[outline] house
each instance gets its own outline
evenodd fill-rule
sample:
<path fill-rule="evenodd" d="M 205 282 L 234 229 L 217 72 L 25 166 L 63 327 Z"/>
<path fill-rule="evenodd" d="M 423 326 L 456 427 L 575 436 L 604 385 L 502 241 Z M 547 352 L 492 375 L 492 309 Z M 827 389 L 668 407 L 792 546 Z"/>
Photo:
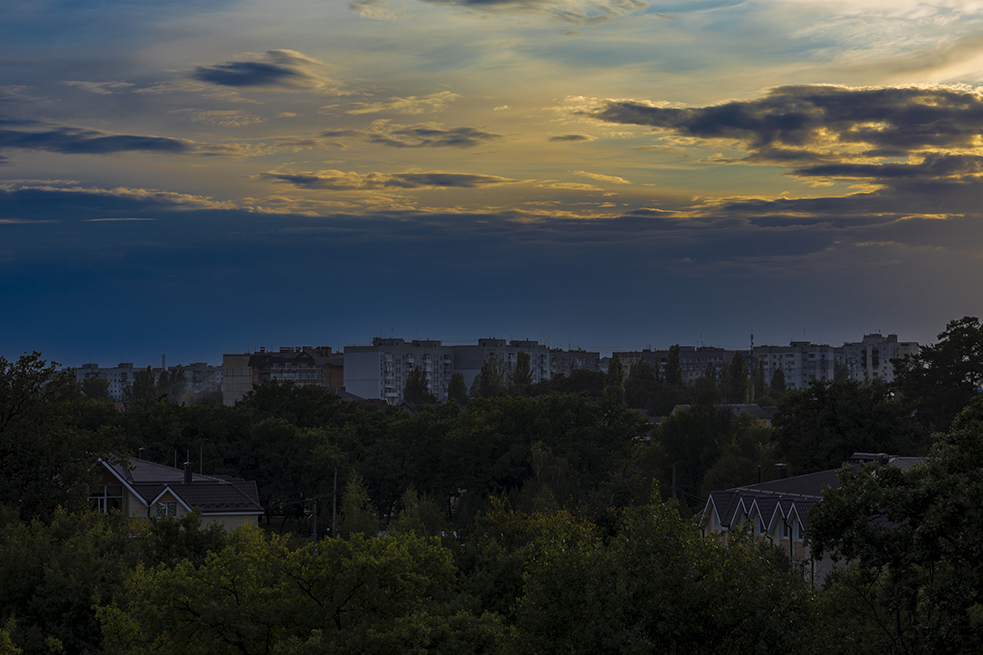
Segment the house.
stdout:
<path fill-rule="evenodd" d="M 125 458 L 119 463 L 100 458 L 100 480 L 90 492 L 89 500 L 94 508 L 104 512 L 117 509 L 130 517 L 152 519 L 168 516 L 179 517 L 195 509 L 200 509 L 204 523 L 218 522 L 230 530 L 246 523 L 257 523 L 263 511 L 258 499 L 256 482 L 225 476 L 211 476 L 192 472 L 190 463 L 186 463 L 183 470 L 139 458 Z"/>
<path fill-rule="evenodd" d="M 700 517 L 700 526 L 705 535 L 718 535 L 725 543 L 729 532 L 743 529 L 750 522 L 752 533 L 762 541 L 766 540 L 784 551 L 793 560 L 799 562 L 814 581 L 820 581 L 833 565 L 828 556 L 818 562 L 812 558 L 808 542 L 804 537 L 810 510 L 821 498 L 824 488 L 839 488 L 838 469 L 788 477 L 786 466 L 780 463 L 777 467 L 777 480 L 712 492 Z M 921 457 L 901 457 L 880 453 L 854 453 L 848 461 L 853 466 L 870 462 L 899 467 L 905 470 L 927 458 Z"/>

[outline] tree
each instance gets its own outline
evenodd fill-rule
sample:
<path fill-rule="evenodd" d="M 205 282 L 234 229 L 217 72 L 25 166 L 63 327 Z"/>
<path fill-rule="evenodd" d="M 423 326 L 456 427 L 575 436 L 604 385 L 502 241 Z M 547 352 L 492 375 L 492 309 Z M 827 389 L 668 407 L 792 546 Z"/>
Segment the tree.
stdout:
<path fill-rule="evenodd" d="M 753 399 L 756 401 L 765 396 L 765 384 L 764 361 L 764 357 L 758 357 L 753 373 Z"/>
<path fill-rule="evenodd" d="M 659 385 L 654 368 L 642 359 L 631 364 L 625 384 L 625 395 L 628 406 L 634 408 L 647 408 L 651 403 L 657 392 Z"/>
<path fill-rule="evenodd" d="M 21 521 L 16 512 L 0 506 L 0 603 L 0 625 L 15 619 L 16 626 L 11 635 L 16 645 L 29 653 L 47 653 L 60 647 L 66 653 L 102 652 L 102 635 L 93 605 L 106 602 L 119 590 L 130 571 L 137 564 L 139 550 L 128 520 L 119 513 L 68 513 L 59 509 L 52 514 L 50 523 Z"/>
<path fill-rule="evenodd" d="M 524 652 L 546 655 L 554 653 L 708 653 L 795 652 L 802 643 L 808 626 L 807 590 L 803 580 L 773 547 L 757 544 L 738 533 L 727 547 L 715 539 L 704 539 L 695 527 L 680 516 L 674 504 L 655 503 L 626 510 L 618 534 L 606 541 L 591 527 L 571 521 L 541 535 L 527 575 L 524 593 L 517 612 L 517 625 Z"/>
<path fill-rule="evenodd" d="M 160 389 L 157 384 L 157 377 L 153 372 L 152 367 L 148 365 L 146 368 L 136 372 L 132 384 L 128 386 L 124 389 L 124 398 L 127 402 L 155 398 L 161 395 Z"/>
<path fill-rule="evenodd" d="M 741 404 L 748 402 L 750 381 L 746 358 L 740 353 L 736 353 L 729 364 L 724 375 L 723 394 L 723 398 L 726 403 Z"/>
<path fill-rule="evenodd" d="M 901 393 L 921 424 L 931 431 L 946 431 L 953 419 L 976 395 L 983 384 L 983 327 L 978 318 L 968 316 L 961 319 L 950 321 L 939 335 L 937 344 L 922 347 L 918 353 L 899 360 L 893 360 L 895 367 L 895 388 Z"/>
<path fill-rule="evenodd" d="M 786 394 L 786 385 L 784 371 L 780 368 L 776 368 L 773 373 L 770 385 L 770 389 L 772 394 L 775 398 L 780 400 Z"/>
<path fill-rule="evenodd" d="M 437 399 L 431 391 L 429 385 L 425 372 L 419 366 L 415 366 L 413 370 L 408 374 L 405 383 L 403 394 L 404 401 L 420 405 L 425 404 L 431 404 L 435 403 Z"/>
<path fill-rule="evenodd" d="M 532 373 L 530 365 L 530 356 L 526 353 L 520 351 L 517 355 L 516 365 L 509 376 L 509 391 L 514 394 L 523 395 L 527 394 L 532 384 Z"/>
<path fill-rule="evenodd" d="M 78 397 L 75 376 L 69 371 L 57 371 L 57 364 L 45 362 L 37 352 L 21 357 L 13 364 L 0 356 L 0 498 L 0 502 L 15 508 L 26 521 L 37 517 L 47 521 L 59 505 L 69 509 L 81 509 L 87 505 L 88 485 L 95 480 L 97 457 L 107 457 L 118 451 L 122 441 L 121 433 L 112 426 L 80 427 L 78 422 L 86 405 L 93 404 L 102 409 L 106 408 L 95 401 Z"/>
<path fill-rule="evenodd" d="M 173 368 L 169 371 L 163 370 L 158 379 L 158 390 L 160 394 L 165 395 L 172 401 L 176 402 L 181 400 L 187 390 L 187 380 L 184 370 L 179 368 Z"/>
<path fill-rule="evenodd" d="M 605 377 L 604 397 L 606 402 L 612 404 L 623 404 L 625 400 L 624 374 L 620 359 L 617 355 L 613 355 L 610 361 L 607 373 Z"/>
<path fill-rule="evenodd" d="M 448 401 L 452 400 L 459 405 L 466 405 L 468 400 L 467 388 L 465 383 L 463 374 L 459 372 L 455 372 L 451 377 L 448 386 Z"/>
<path fill-rule="evenodd" d="M 665 375 L 665 381 L 667 385 L 679 387 L 682 385 L 682 370 L 680 358 L 680 348 L 678 343 L 669 347 Z"/>
<path fill-rule="evenodd" d="M 907 408 L 893 396 L 889 387 L 881 383 L 864 384 L 852 381 L 839 382 L 813 381 L 807 389 L 789 393 L 773 420 L 781 455 L 801 474 L 837 468 L 855 452 L 886 452 L 903 455 L 920 455 L 927 451 L 926 436 L 910 418 Z"/>
<path fill-rule="evenodd" d="M 281 538 L 267 538 L 252 526 L 234 532 L 227 547 L 213 554 L 198 568 L 185 561 L 173 567 L 140 568 L 130 577 L 125 590 L 115 602 L 100 609 L 108 653 L 154 652 L 163 655 L 178 655 L 190 652 L 223 655 L 268 655 L 279 654 L 429 652 L 442 653 L 498 653 L 503 645 L 505 630 L 496 617 L 476 617 L 455 600 L 450 590 L 456 575 L 449 550 L 442 548 L 437 540 L 409 533 L 377 538 L 330 539 L 292 551 Z"/>
<path fill-rule="evenodd" d="M 470 392 L 470 398 L 487 398 L 502 395 L 505 391 L 505 363 L 501 360 L 493 360 L 483 362 L 479 373 L 474 380 Z"/>
<path fill-rule="evenodd" d="M 340 536 L 347 538 L 357 534 L 368 536 L 373 536 L 379 531 L 379 521 L 375 510 L 372 506 L 369 497 L 363 478 L 357 473 L 352 473 L 345 489 L 341 504 L 341 517 L 338 528 Z"/>
<path fill-rule="evenodd" d="M 81 386 L 81 392 L 87 397 L 100 402 L 110 402 L 111 400 L 108 393 L 109 381 L 95 377 L 88 377 L 83 379 Z"/>
<path fill-rule="evenodd" d="M 983 484 L 983 399 L 977 397 L 955 420 L 951 429 L 934 447 L 930 459 L 906 470 L 898 467 L 872 464 L 854 468 L 844 466 L 839 473 L 840 488 L 826 491 L 822 500 L 810 511 L 808 535 L 816 558 L 830 553 L 834 560 L 850 562 L 849 566 L 835 573 L 829 586 L 842 605 L 853 608 L 861 628 L 850 630 L 851 650 L 844 646 L 841 652 L 952 653 L 979 653 L 983 647 L 983 635 L 979 628 L 981 617 L 980 592 L 983 587 L 983 573 L 978 554 L 983 551 Z M 863 636 L 869 643 L 857 643 L 856 636 Z"/>

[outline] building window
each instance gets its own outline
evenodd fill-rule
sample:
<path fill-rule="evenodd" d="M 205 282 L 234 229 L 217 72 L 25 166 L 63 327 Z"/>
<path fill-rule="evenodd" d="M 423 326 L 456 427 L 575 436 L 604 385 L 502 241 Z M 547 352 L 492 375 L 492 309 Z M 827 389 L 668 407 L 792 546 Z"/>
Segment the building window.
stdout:
<path fill-rule="evenodd" d="M 803 539 L 802 528 L 801 523 L 797 520 L 793 520 L 792 526 L 793 530 L 794 540 L 800 543 Z"/>
<path fill-rule="evenodd" d="M 158 502 L 156 505 L 157 518 L 164 518 L 165 516 L 176 517 L 178 516 L 178 503 L 174 501 L 168 502 Z"/>
<path fill-rule="evenodd" d="M 789 524 L 787 519 L 783 518 L 781 522 L 781 538 L 787 540 L 789 537 Z"/>
<path fill-rule="evenodd" d="M 122 485 L 102 485 L 91 491 L 88 499 L 92 508 L 97 511 L 107 513 L 111 510 L 115 510 L 122 511 L 123 505 L 123 489 Z"/>

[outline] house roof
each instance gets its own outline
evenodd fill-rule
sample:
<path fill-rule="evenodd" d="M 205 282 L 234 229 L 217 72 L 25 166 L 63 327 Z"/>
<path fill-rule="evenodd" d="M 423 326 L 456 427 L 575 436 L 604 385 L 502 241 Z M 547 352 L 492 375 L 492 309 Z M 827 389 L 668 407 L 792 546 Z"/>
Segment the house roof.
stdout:
<path fill-rule="evenodd" d="M 148 507 L 167 491 L 188 507 L 201 509 L 203 515 L 230 514 L 259 514 L 264 511 L 259 502 L 256 482 L 228 476 L 213 476 L 191 473 L 191 482 L 186 484 L 184 470 L 137 458 L 126 458 L 122 464 L 102 460 L 107 469 L 113 474 Z"/>
<path fill-rule="evenodd" d="M 794 515 L 806 528 L 810 509 L 822 499 L 822 493 L 825 488 L 839 489 L 838 469 L 834 469 L 724 490 L 711 492 L 704 511 L 705 516 L 714 511 L 720 524 L 729 529 L 735 519 L 756 512 L 766 519 L 769 527 L 777 520 Z M 926 457 L 897 457 L 882 453 L 855 453 L 849 460 L 851 464 L 874 461 L 907 470 L 916 464 L 925 461 Z"/>

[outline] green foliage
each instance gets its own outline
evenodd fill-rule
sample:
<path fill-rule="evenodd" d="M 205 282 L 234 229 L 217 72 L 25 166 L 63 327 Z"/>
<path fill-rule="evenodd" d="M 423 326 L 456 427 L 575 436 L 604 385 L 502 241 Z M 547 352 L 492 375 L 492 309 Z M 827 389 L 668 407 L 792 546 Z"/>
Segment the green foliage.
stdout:
<path fill-rule="evenodd" d="M 655 369 L 643 360 L 640 360 L 631 364 L 625 384 L 625 396 L 628 406 L 634 408 L 646 408 L 659 387 Z"/>
<path fill-rule="evenodd" d="M 519 635 L 526 653 L 706 653 L 793 652 L 799 648 L 808 622 L 807 594 L 802 578 L 787 565 L 777 550 L 738 538 L 727 548 L 715 539 L 702 538 L 696 528 L 681 518 L 673 505 L 657 503 L 628 510 L 617 536 L 607 544 L 598 534 L 572 523 L 541 535 L 542 543 L 525 576 L 525 591 L 517 612 Z"/>
<path fill-rule="evenodd" d="M 419 405 L 435 403 L 437 399 L 431 391 L 424 371 L 420 366 L 416 366 L 407 376 L 404 387 L 403 396 L 404 401 Z"/>
<path fill-rule="evenodd" d="M 750 375 L 745 357 L 741 353 L 736 353 L 724 372 L 722 387 L 723 402 L 735 404 L 744 404 L 748 402 L 750 394 Z"/>
<path fill-rule="evenodd" d="M 13 510 L 0 506 L 0 600 L 0 623 L 17 626 L 9 632 L 16 647 L 28 653 L 48 653 L 48 643 L 60 642 L 65 652 L 71 655 L 99 651 L 102 643 L 100 628 L 92 605 L 110 600 L 139 557 L 126 519 L 119 514 L 69 514 L 60 510 L 54 513 L 49 523 L 35 522 L 28 524 L 21 521 Z"/>
<path fill-rule="evenodd" d="M 770 383 L 770 388 L 772 396 L 778 399 L 782 399 L 787 391 L 784 372 L 781 368 L 777 368 L 773 373 Z"/>
<path fill-rule="evenodd" d="M 516 364 L 509 376 L 509 392 L 514 394 L 523 395 L 527 395 L 532 384 L 532 371 L 530 365 L 530 356 L 526 353 L 520 351 L 517 355 L 517 359 Z"/>
<path fill-rule="evenodd" d="M 831 636 L 843 640 L 859 634 L 865 641 L 859 645 L 871 652 L 938 653 L 976 653 L 983 649 L 983 607 L 980 596 L 983 580 L 979 557 L 983 547 L 983 400 L 979 397 L 956 418 L 951 429 L 933 449 L 931 459 L 906 471 L 892 466 L 867 465 L 854 470 L 845 466 L 840 473 L 840 489 L 825 491 L 823 500 L 811 510 L 808 534 L 817 557 L 829 552 L 834 558 L 851 562 L 851 566 L 831 578 L 829 593 L 835 595 L 843 606 L 854 608 L 853 617 L 834 616 L 860 625 L 858 631 L 835 630 Z"/>
<path fill-rule="evenodd" d="M 551 393 L 584 394 L 592 401 L 602 400 L 604 396 L 605 380 L 605 373 L 601 371 L 593 371 L 585 369 L 578 369 L 571 372 L 570 376 L 559 375 L 551 380 L 544 380 L 537 383 L 530 389 L 530 396 L 544 396 Z"/>
<path fill-rule="evenodd" d="M 504 361 L 500 360 L 484 361 L 479 373 L 475 378 L 470 389 L 470 396 L 472 399 L 479 398 L 490 398 L 504 394 L 506 390 L 506 366 Z"/>
<path fill-rule="evenodd" d="M 39 518 L 49 521 L 58 505 L 70 509 L 81 509 L 87 505 L 88 484 L 92 481 L 97 458 L 117 450 L 122 440 L 119 431 L 110 425 L 79 425 L 88 417 L 107 411 L 106 407 L 94 401 L 77 397 L 75 378 L 70 371 L 58 372 L 56 363 L 44 362 L 36 352 L 21 357 L 13 364 L 0 356 L 0 498 L 0 502 L 16 508 L 23 519 Z"/>
<path fill-rule="evenodd" d="M 682 373 L 682 368 L 680 356 L 680 348 L 678 343 L 669 347 L 665 375 L 665 383 L 670 386 L 681 387 L 683 382 Z"/>
<path fill-rule="evenodd" d="M 231 535 L 229 546 L 211 555 L 200 568 L 184 563 L 174 567 L 139 568 L 129 580 L 123 595 L 101 611 L 108 653 L 156 652 L 160 654 L 198 652 L 221 654 L 405 652 L 418 652 L 421 642 L 438 652 L 496 652 L 505 629 L 495 617 L 476 617 L 453 602 L 454 569 L 449 553 L 434 540 L 410 534 L 378 538 L 331 539 L 320 542 L 316 553 L 310 546 L 292 551 L 278 538 L 265 539 L 257 529 L 241 529 Z M 466 643 L 469 638 L 476 640 L 469 648 Z"/>
<path fill-rule="evenodd" d="M 837 468 L 855 452 L 885 452 L 902 455 L 917 455 L 926 453 L 928 443 L 925 436 L 910 419 L 907 408 L 893 396 L 889 387 L 880 383 L 864 384 L 852 381 L 838 382 L 813 381 L 807 389 L 790 393 L 773 420 L 777 435 L 780 453 L 793 468 L 795 475 Z"/>
<path fill-rule="evenodd" d="M 752 386 L 753 394 L 753 398 L 755 402 L 759 402 L 759 399 L 763 398 L 765 394 L 765 382 L 764 361 L 764 357 L 759 357 L 756 362 L 752 377 L 753 382 Z"/>
<path fill-rule="evenodd" d="M 459 372 L 455 372 L 451 377 L 448 386 L 448 401 L 452 401 L 459 405 L 466 405 L 468 400 L 467 388 L 465 383 L 463 374 Z"/>
<path fill-rule="evenodd" d="M 125 388 L 123 392 L 124 402 L 129 403 L 133 401 L 145 400 L 158 398 L 161 394 L 161 391 L 157 384 L 157 377 L 153 372 L 152 367 L 148 365 L 146 369 L 142 369 L 134 373 L 133 382 Z"/>
<path fill-rule="evenodd" d="M 919 354 L 900 360 L 893 360 L 895 367 L 895 386 L 912 409 L 917 420 L 930 431 L 944 431 L 948 429 L 954 417 L 975 397 L 983 383 L 983 326 L 977 318 L 968 316 L 961 319 L 950 321 L 943 332 L 938 335 L 938 343 L 921 347 Z"/>
<path fill-rule="evenodd" d="M 604 396 L 605 402 L 609 404 L 623 404 L 625 400 L 624 373 L 620 360 L 615 354 L 610 361 L 607 373 L 605 377 Z"/>
<path fill-rule="evenodd" d="M 161 564 L 173 567 L 184 561 L 190 562 L 193 566 L 201 566 L 206 560 L 208 553 L 221 550 L 227 544 L 228 536 L 220 522 L 213 522 L 206 526 L 203 523 L 200 509 L 196 508 L 192 512 L 183 514 L 180 518 L 167 517 L 152 522 L 144 537 L 143 560 L 146 566 L 151 567 Z"/>
<path fill-rule="evenodd" d="M 110 381 L 96 377 L 86 377 L 81 384 L 81 392 L 87 397 L 100 402 L 111 402 L 108 391 Z"/>
<path fill-rule="evenodd" d="M 376 534 L 379 530 L 379 524 L 378 517 L 370 501 L 367 489 L 361 476 L 354 472 L 350 477 L 341 501 L 341 517 L 338 528 L 339 536 L 346 538 L 350 538 L 355 535 L 371 536 Z"/>

